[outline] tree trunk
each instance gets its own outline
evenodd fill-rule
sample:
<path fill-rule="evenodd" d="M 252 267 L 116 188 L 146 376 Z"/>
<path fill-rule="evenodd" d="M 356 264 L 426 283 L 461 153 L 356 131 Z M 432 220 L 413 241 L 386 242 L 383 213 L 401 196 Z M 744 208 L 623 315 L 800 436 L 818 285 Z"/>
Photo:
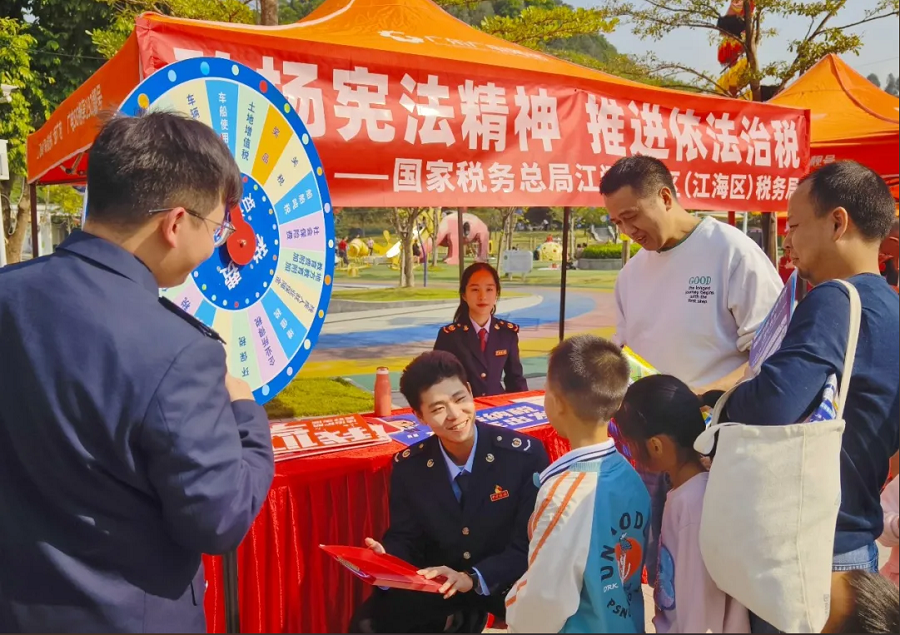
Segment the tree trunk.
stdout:
<path fill-rule="evenodd" d="M 7 234 L 5 244 L 0 246 L 6 248 L 7 265 L 21 262 L 24 240 L 31 224 L 30 219 L 30 189 L 26 183 L 23 187 L 23 193 L 16 207 L 15 222 L 12 221 L 12 203 L 11 199 L 13 179 L 18 178 L 14 176 L 9 180 L 0 182 L 0 202 L 2 202 L 2 212 L 4 216 L 4 229 Z"/>
<path fill-rule="evenodd" d="M 744 35 L 745 41 L 745 51 L 748 71 L 750 75 L 750 85 L 752 101 L 757 102 L 763 101 L 762 96 L 759 69 L 759 62 L 757 54 L 758 34 L 759 24 L 756 18 L 756 13 L 751 11 L 751 0 L 744 0 L 745 31 Z"/>
<path fill-rule="evenodd" d="M 404 288 L 411 288 L 415 286 L 414 271 L 415 257 L 413 253 L 413 243 L 412 230 L 408 229 L 400 234 L 401 249 L 400 268 L 400 286 Z"/>
<path fill-rule="evenodd" d="M 260 0 L 260 24 L 271 26 L 278 25 L 278 0 Z"/>
<path fill-rule="evenodd" d="M 397 232 L 401 248 L 400 253 L 400 287 L 409 288 L 414 287 L 414 258 L 412 250 L 412 235 L 418 213 L 413 209 L 406 209 L 394 208 L 393 213 L 394 226 Z"/>
<path fill-rule="evenodd" d="M 433 231 L 430 236 L 431 246 L 431 262 L 432 266 L 436 266 L 438 263 L 438 246 L 436 240 L 440 221 L 441 207 L 433 207 Z"/>

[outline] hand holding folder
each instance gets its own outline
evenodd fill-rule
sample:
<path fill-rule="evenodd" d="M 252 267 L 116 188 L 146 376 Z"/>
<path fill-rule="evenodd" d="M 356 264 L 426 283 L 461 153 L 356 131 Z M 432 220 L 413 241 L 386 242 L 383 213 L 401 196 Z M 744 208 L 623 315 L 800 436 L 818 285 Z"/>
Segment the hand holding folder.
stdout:
<path fill-rule="evenodd" d="M 400 559 L 385 553 L 382 548 L 379 553 L 373 548 L 326 545 L 320 545 L 320 548 L 366 583 L 374 586 L 432 593 L 439 593 L 447 578 L 439 577 L 429 580 L 418 573 L 418 568 Z"/>

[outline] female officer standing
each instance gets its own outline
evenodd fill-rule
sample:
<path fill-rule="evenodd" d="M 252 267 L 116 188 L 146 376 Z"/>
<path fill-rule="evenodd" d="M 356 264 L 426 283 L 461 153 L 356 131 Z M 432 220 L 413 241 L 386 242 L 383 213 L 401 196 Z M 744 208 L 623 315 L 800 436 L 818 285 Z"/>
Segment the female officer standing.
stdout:
<path fill-rule="evenodd" d="M 501 288 L 498 272 L 488 263 L 475 263 L 466 268 L 460 282 L 460 304 L 454 317 L 454 322 L 440 329 L 433 350 L 442 350 L 454 354 L 464 366 L 475 397 L 528 391 L 519 354 L 518 334 L 519 328 L 516 324 L 493 318 Z"/>

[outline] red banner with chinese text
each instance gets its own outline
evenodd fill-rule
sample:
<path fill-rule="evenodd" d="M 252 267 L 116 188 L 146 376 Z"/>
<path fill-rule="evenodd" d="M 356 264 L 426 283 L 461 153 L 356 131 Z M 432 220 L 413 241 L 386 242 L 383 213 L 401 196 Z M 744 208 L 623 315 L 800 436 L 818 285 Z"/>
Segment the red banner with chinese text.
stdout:
<path fill-rule="evenodd" d="M 367 50 L 363 60 L 348 46 L 318 45 L 301 50 L 249 47 L 178 31 L 170 25 L 139 34 L 143 72 L 149 74 L 171 62 L 193 56 L 228 57 L 257 70 L 286 95 L 305 122 L 323 160 L 335 206 L 600 206 L 599 181 L 605 171 L 621 156 L 649 154 L 665 161 L 673 172 L 683 205 L 692 209 L 774 211 L 786 209 L 786 201 L 809 162 L 809 119 L 804 111 L 733 100 L 710 100 L 687 94 L 486 66 L 478 67 L 445 59 L 437 69 L 433 59 Z"/>

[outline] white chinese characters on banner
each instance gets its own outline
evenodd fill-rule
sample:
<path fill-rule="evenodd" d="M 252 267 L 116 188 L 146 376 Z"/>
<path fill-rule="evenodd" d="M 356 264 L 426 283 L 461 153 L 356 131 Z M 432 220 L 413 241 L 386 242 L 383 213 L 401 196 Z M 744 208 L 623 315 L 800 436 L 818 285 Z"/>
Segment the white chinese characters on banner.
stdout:
<path fill-rule="evenodd" d="M 543 151 L 549 152 L 553 150 L 552 141 L 560 139 L 560 135 L 556 97 L 549 96 L 545 88 L 540 88 L 536 94 L 528 95 L 524 87 L 520 86 L 516 88 L 515 102 L 519 109 L 515 122 L 515 131 L 518 136 L 520 150 L 526 152 L 530 150 L 529 138 L 542 142 Z"/>
<path fill-rule="evenodd" d="M 415 143 L 418 136 L 418 141 L 423 144 L 441 143 L 448 146 L 454 144 L 455 138 L 448 122 L 454 118 L 454 107 L 441 103 L 449 99 L 450 92 L 448 87 L 439 85 L 437 75 L 429 75 L 426 83 L 416 82 L 410 75 L 406 74 L 400 83 L 406 92 L 400 99 L 400 105 L 409 112 L 404 140 L 408 143 Z M 421 122 L 417 117 L 422 117 Z"/>
<path fill-rule="evenodd" d="M 615 101 L 602 97 L 598 105 L 596 95 L 590 94 L 587 101 L 586 108 L 588 116 L 587 128 L 591 138 L 591 150 L 596 154 L 604 153 L 608 155 L 622 157 L 626 156 L 626 149 L 624 143 L 624 132 L 625 128 L 624 111 Z"/>
<path fill-rule="evenodd" d="M 492 144 L 495 151 L 502 152 L 506 149 L 506 134 L 509 109 L 506 102 L 505 89 L 490 82 L 484 85 L 477 85 L 471 80 L 466 80 L 464 84 L 457 89 L 460 97 L 462 121 L 461 127 L 463 139 L 468 140 L 469 150 L 490 150 Z"/>
<path fill-rule="evenodd" d="M 346 123 L 337 130 L 344 140 L 354 139 L 364 126 L 369 140 L 386 144 L 394 139 L 395 130 L 392 124 L 392 111 L 386 106 L 388 93 L 388 76 L 383 74 L 370 73 L 366 67 L 354 67 L 353 70 L 334 69 L 333 86 L 336 92 L 334 111 L 336 117 L 345 119 Z"/>
<path fill-rule="evenodd" d="M 469 79 L 452 72 L 396 71 L 371 64 L 334 67 L 327 63 L 285 61 L 264 55 L 253 64 L 268 81 L 280 88 L 315 138 L 326 137 L 325 145 L 346 142 L 371 142 L 411 146 L 407 152 L 394 145 L 385 150 L 388 156 L 372 162 L 372 166 L 330 166 L 335 178 L 385 183 L 395 193 L 477 195 L 486 194 L 598 193 L 601 176 L 619 158 L 638 154 L 656 157 L 682 173 L 678 184 L 681 196 L 713 202 L 783 201 L 790 197 L 803 156 L 800 145 L 801 119 L 772 120 L 751 105 L 727 112 L 698 111 L 696 107 L 666 107 L 654 102 L 575 90 L 560 90 L 521 80 L 503 85 L 489 79 Z M 236 139 L 242 153 L 255 133 L 255 121 L 242 121 L 227 130 L 229 113 L 220 112 L 220 132 Z M 176 49 L 179 58 L 201 55 L 200 51 Z M 829 162 L 833 156 L 813 157 L 811 167 Z M 784 176 L 759 174 L 766 170 L 784 170 Z M 216 51 L 218 58 L 230 55 Z"/>

